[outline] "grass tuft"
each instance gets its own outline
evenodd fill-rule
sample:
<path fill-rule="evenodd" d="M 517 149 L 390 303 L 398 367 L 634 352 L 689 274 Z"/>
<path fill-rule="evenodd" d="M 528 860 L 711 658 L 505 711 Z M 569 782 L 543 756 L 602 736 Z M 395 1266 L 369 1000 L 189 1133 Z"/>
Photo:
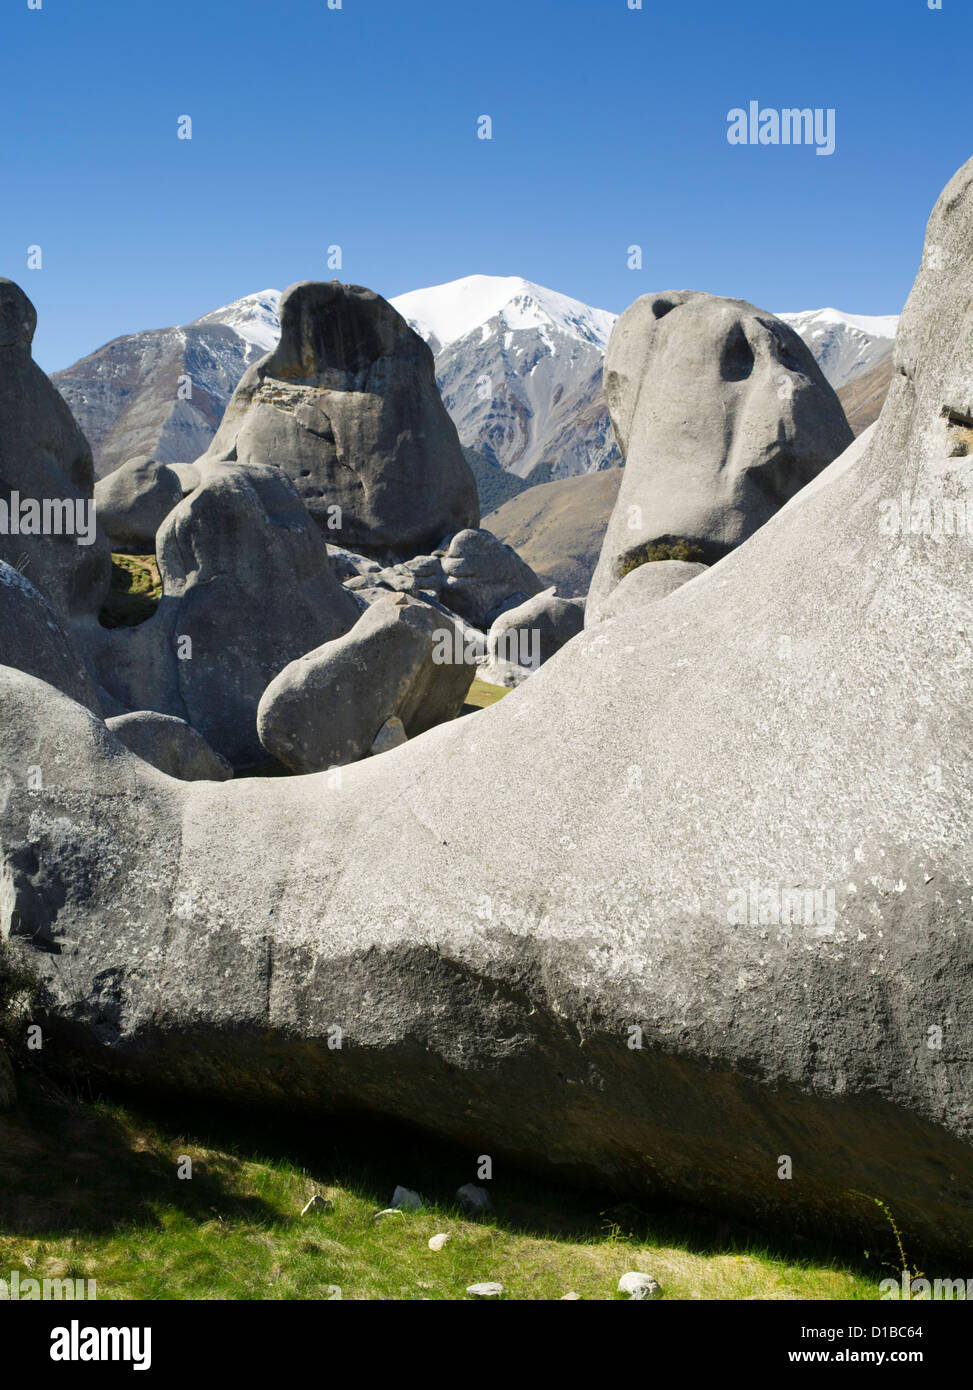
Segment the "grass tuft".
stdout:
<path fill-rule="evenodd" d="M 702 563 L 705 559 L 704 553 L 699 544 L 680 538 L 672 542 L 655 542 L 638 547 L 627 555 L 621 565 L 620 578 L 646 563 L 673 560 Z"/>
<path fill-rule="evenodd" d="M 100 615 L 101 625 L 110 628 L 137 625 L 152 617 L 162 596 L 162 584 L 155 556 L 113 553 L 109 593 Z"/>

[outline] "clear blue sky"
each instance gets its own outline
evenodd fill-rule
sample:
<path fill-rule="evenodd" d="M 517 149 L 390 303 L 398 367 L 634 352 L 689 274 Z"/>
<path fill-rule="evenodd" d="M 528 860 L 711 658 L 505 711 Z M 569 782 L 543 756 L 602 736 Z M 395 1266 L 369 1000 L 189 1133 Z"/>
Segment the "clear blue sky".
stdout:
<path fill-rule="evenodd" d="M 182 322 L 255 289 L 327 277 L 326 247 L 343 246 L 342 278 L 391 295 L 472 273 L 518 274 L 615 312 L 643 292 L 693 287 L 738 296 L 779 311 L 831 305 L 859 314 L 896 312 L 912 285 L 926 218 L 943 184 L 973 152 L 973 87 L 969 75 L 973 14 L 971 0 L 945 0 L 939 13 L 920 0 L 646 0 L 640 12 L 623 0 L 345 0 L 339 12 L 322 0 L 43 0 L 42 11 L 5 0 L 1 14 L 0 272 L 22 283 L 40 311 L 35 356 L 52 371 L 121 333 Z M 803 147 L 731 147 L 726 140 L 727 112 L 754 99 L 763 106 L 835 107 L 837 150 L 830 158 Z M 476 140 L 476 117 L 493 118 L 494 140 Z M 643 271 L 625 267 L 630 243 L 643 246 Z M 26 248 L 42 246 L 43 270 L 26 270 Z M 176 140 L 178 116 L 193 117 L 193 140 Z"/>

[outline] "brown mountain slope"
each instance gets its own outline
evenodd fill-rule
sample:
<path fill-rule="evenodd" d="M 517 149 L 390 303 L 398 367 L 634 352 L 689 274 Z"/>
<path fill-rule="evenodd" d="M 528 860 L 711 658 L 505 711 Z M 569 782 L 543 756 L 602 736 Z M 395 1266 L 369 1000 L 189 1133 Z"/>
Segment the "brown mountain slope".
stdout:
<path fill-rule="evenodd" d="M 893 372 L 891 347 L 887 354 L 867 371 L 854 378 L 837 392 L 853 432 L 857 437 L 878 418 L 892 379 Z"/>
<path fill-rule="evenodd" d="M 515 548 L 546 583 L 556 584 L 560 595 L 566 598 L 586 594 L 601 548 L 608 520 L 616 499 L 623 470 L 617 468 L 553 481 L 527 489 L 484 518 L 481 525 Z"/>

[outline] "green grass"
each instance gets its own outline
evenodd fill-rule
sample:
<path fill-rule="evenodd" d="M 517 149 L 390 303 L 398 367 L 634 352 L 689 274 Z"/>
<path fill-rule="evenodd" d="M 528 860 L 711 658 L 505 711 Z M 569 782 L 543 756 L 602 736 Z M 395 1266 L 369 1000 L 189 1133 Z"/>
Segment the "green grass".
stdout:
<path fill-rule="evenodd" d="M 101 625 L 111 628 L 136 625 L 151 617 L 155 612 L 162 594 L 162 585 L 155 556 L 113 553 L 109 593 L 100 616 Z"/>
<path fill-rule="evenodd" d="M 465 699 L 462 713 L 468 713 L 474 710 L 484 708 L 496 703 L 509 693 L 509 688 L 488 683 L 476 676 L 473 681 Z"/>
<path fill-rule="evenodd" d="M 617 1279 L 629 1269 L 652 1273 L 669 1299 L 876 1299 L 880 1269 L 868 1274 L 812 1248 L 774 1249 L 752 1233 L 681 1211 L 653 1215 L 509 1173 L 492 1185 L 497 1213 L 475 1223 L 454 1206 L 451 1192 L 476 1175 L 439 1145 L 416 1151 L 394 1139 L 370 1143 L 364 1155 L 336 1157 L 310 1124 L 289 1135 L 276 1121 L 245 1120 L 255 1131 L 234 1143 L 213 1119 L 189 1134 L 116 1104 L 78 1100 L 30 1081 L 17 1109 L 0 1119 L 0 1276 L 96 1279 L 99 1299 L 324 1299 L 337 1289 L 349 1300 L 463 1300 L 469 1283 L 498 1279 L 512 1300 L 559 1299 L 571 1289 L 585 1299 L 617 1299 Z M 375 1220 L 375 1212 L 388 1205 L 395 1182 L 423 1189 L 432 1209 Z M 331 1200 L 331 1210 L 300 1217 L 301 1209 L 315 1192 Z M 440 1231 L 451 1234 L 444 1251 L 430 1252 L 427 1239 Z M 192 1158 L 193 1179 L 177 1178 L 177 1163 L 183 1155 Z"/>

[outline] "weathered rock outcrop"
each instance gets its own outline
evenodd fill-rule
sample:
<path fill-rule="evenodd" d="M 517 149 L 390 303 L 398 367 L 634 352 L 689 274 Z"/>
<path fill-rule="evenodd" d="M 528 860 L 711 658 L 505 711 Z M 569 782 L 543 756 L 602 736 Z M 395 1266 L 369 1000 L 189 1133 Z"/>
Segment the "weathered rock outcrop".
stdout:
<path fill-rule="evenodd" d="M 431 351 L 392 306 L 371 290 L 335 283 L 300 282 L 287 289 L 280 303 L 281 333 L 278 348 L 244 373 L 206 458 L 278 465 L 290 476 L 301 498 L 333 543 L 370 554 L 414 555 L 444 535 L 479 522 L 476 484 L 437 388 Z"/>
<path fill-rule="evenodd" d="M 257 703 L 269 683 L 287 664 L 310 649 L 342 634 L 356 622 L 361 607 L 334 577 L 323 536 L 307 514 L 284 471 L 268 466 L 220 463 L 200 466 L 201 482 L 168 516 L 155 541 L 164 593 L 155 616 L 138 626 L 93 633 L 86 652 L 104 689 L 127 710 L 152 710 L 185 720 L 222 756 L 240 768 L 265 759 L 256 731 Z"/>
<path fill-rule="evenodd" d="M 513 549 L 483 529 L 467 529 L 446 540 L 431 554 L 418 555 L 385 567 L 365 557 L 341 550 L 335 554 L 336 567 L 347 588 L 364 602 L 372 603 L 387 593 L 400 593 L 416 597 L 454 616 L 461 625 L 475 627 L 485 648 L 485 628 L 499 615 L 520 604 L 543 588 L 540 579 Z"/>
<path fill-rule="evenodd" d="M 320 776 L 182 785 L 163 778 L 126 752 L 93 714 L 28 674 L 0 669 L 0 762 L 13 782 L 0 822 L 5 861 L 1 922 L 44 979 L 43 1015 L 62 1043 L 55 1054 L 107 1077 L 311 1110 L 360 1107 L 415 1121 L 472 1147 L 593 1184 L 668 1195 L 754 1220 L 825 1231 L 895 1254 L 880 1197 L 915 1251 L 924 1245 L 967 1262 L 973 1245 L 973 1055 L 969 749 L 973 740 L 973 551 L 966 534 L 929 535 L 894 523 L 902 494 L 959 505 L 973 480 L 973 160 L 949 185 L 930 220 L 926 257 L 901 324 L 893 385 L 880 422 L 745 544 L 662 602 L 586 631 L 502 702 L 344 770 L 339 787 Z M 58 766 L 42 792 L 24 789 L 27 763 Z"/>
<path fill-rule="evenodd" d="M 147 456 L 140 456 L 130 460 L 94 485 L 94 494 L 99 522 L 114 549 L 142 554 L 154 553 L 156 533 L 169 514 L 183 498 L 183 483 L 174 469 Z"/>
<path fill-rule="evenodd" d="M 0 558 L 24 573 L 65 620 L 94 620 L 108 590 L 111 555 L 103 538 L 99 537 L 92 506 L 93 468 L 90 448 L 62 398 L 30 356 L 36 323 L 36 310 L 22 290 L 11 281 L 0 277 L 0 518 Z"/>
<path fill-rule="evenodd" d="M 662 560 L 640 565 L 623 576 L 615 588 L 599 602 L 589 602 L 585 609 L 584 626 L 590 627 L 599 622 L 640 609 L 665 597 L 706 570 L 707 566 L 697 563 L 675 560 Z"/>
<path fill-rule="evenodd" d="M 0 664 L 22 670 L 43 680 L 97 713 L 101 712 L 100 703 L 70 633 L 51 605 L 20 572 L 0 560 Z"/>
<path fill-rule="evenodd" d="M 512 609 L 507 610 L 492 624 L 487 637 L 488 664 L 480 673 L 483 679 L 497 684 L 516 685 L 528 674 L 537 669 L 583 629 L 584 623 L 584 608 L 580 602 L 557 597 L 552 587 Z"/>
<path fill-rule="evenodd" d="M 183 720 L 151 711 L 140 710 L 106 719 L 107 727 L 129 750 L 167 775 L 186 781 L 224 781 L 233 776 L 232 766 L 211 748 L 201 736 Z"/>
<path fill-rule="evenodd" d="M 409 738 L 457 716 L 474 675 L 459 625 L 425 603 L 390 595 L 371 605 L 347 634 L 291 662 L 269 685 L 260 702 L 257 719 L 259 736 L 267 752 L 295 772 L 308 773 L 357 761 L 367 755 L 390 719 L 399 720 Z"/>
<path fill-rule="evenodd" d="M 500 541 L 488 531 L 480 529 L 466 529 L 453 536 L 440 564 L 446 577 L 440 589 L 440 598 L 465 619 L 482 628 L 488 628 L 504 609 L 516 606 L 545 587 L 537 576 L 512 548 Z"/>
<path fill-rule="evenodd" d="M 694 292 L 668 292 L 640 297 L 615 323 L 605 359 L 605 394 L 615 433 L 626 465 L 588 597 L 596 605 L 618 584 L 626 561 L 647 545 L 685 540 L 699 546 L 707 563 L 718 559 L 755 532 L 783 504 L 847 447 L 853 437 L 839 402 L 807 346 L 788 325 L 747 303 Z"/>

